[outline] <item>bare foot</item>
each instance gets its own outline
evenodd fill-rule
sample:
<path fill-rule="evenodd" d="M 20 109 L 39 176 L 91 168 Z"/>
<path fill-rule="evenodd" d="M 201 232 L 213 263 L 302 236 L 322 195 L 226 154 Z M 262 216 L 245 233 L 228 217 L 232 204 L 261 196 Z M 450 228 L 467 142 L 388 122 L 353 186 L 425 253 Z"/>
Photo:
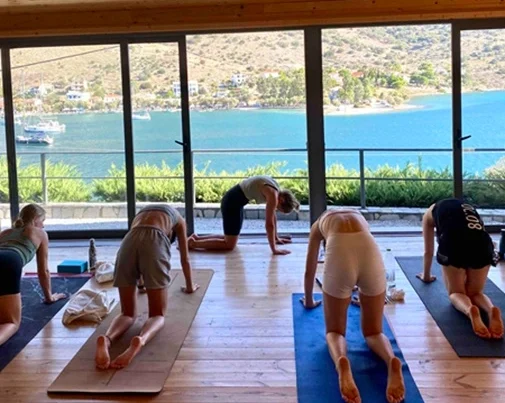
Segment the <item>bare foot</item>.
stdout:
<path fill-rule="evenodd" d="M 100 335 L 97 340 L 97 346 L 96 353 L 95 357 L 96 367 L 100 369 L 108 369 L 110 365 L 110 357 L 109 353 L 110 343 L 109 339 L 103 335 Z"/>
<path fill-rule="evenodd" d="M 405 389 L 402 371 L 402 366 L 401 362 L 397 357 L 393 357 L 390 362 L 388 368 L 388 381 L 386 393 L 386 396 L 389 403 L 399 403 L 403 401 L 405 396 Z"/>
<path fill-rule="evenodd" d="M 120 369 L 125 367 L 129 365 L 133 359 L 140 351 L 143 346 L 141 338 L 139 336 L 135 336 L 131 341 L 130 346 L 110 364 L 110 368 Z"/>
<path fill-rule="evenodd" d="M 473 305 L 470 309 L 469 314 L 474 332 L 474 333 L 480 337 L 485 338 L 489 338 L 492 336 L 491 335 L 489 331 L 483 322 L 481 318 L 479 309 L 477 306 Z"/>
<path fill-rule="evenodd" d="M 493 307 L 491 313 L 489 331 L 490 333 L 492 338 L 498 339 L 503 337 L 504 333 L 504 326 L 500 309 L 497 307 Z"/>
<path fill-rule="evenodd" d="M 188 249 L 190 249 L 190 250 L 195 248 L 195 238 L 191 237 L 189 237 L 188 240 Z"/>
<path fill-rule="evenodd" d="M 339 376 L 339 385 L 341 394 L 344 401 L 348 403 L 361 403 L 361 399 L 356 385 L 353 378 L 352 373 L 350 366 L 349 360 L 345 357 L 340 357 L 337 365 L 337 369 Z"/>

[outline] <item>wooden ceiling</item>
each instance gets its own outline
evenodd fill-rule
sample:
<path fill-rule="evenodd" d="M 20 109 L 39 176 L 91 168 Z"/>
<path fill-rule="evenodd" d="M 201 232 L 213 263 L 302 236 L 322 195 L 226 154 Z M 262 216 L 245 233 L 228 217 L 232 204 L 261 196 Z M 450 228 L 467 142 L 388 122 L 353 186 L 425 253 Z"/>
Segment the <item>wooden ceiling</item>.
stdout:
<path fill-rule="evenodd" d="M 254 28 L 296 27 L 316 25 L 335 25 L 361 23 L 442 20 L 505 17 L 505 0 L 294 0 L 0 0 L 0 38 L 44 36 L 74 34 L 94 34 L 171 31 L 175 32 Z"/>

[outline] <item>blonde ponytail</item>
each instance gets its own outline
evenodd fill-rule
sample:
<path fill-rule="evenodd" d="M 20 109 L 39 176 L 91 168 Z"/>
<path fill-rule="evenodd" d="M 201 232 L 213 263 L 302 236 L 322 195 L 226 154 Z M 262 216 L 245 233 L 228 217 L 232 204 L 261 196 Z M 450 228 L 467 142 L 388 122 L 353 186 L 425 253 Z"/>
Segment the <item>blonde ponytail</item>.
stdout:
<path fill-rule="evenodd" d="M 44 217 L 46 213 L 43 208 L 36 204 L 28 204 L 22 208 L 13 224 L 13 228 L 22 228 L 32 223 L 36 218 L 40 217 Z"/>
<path fill-rule="evenodd" d="M 17 218 L 14 222 L 13 224 L 13 228 L 20 228 L 24 227 L 24 223 L 22 219 L 21 218 Z"/>

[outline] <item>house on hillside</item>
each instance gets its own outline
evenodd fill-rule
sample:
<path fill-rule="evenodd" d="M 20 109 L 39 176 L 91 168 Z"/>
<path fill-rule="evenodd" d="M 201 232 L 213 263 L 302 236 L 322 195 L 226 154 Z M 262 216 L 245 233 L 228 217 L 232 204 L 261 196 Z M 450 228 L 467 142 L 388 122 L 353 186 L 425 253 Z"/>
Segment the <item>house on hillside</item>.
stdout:
<path fill-rule="evenodd" d="M 111 104 L 117 103 L 121 103 L 122 101 L 122 95 L 112 94 L 109 94 L 105 95 L 103 100 L 106 105 Z"/>
<path fill-rule="evenodd" d="M 86 91 L 88 87 L 88 84 L 86 80 L 82 80 L 84 81 L 75 81 L 71 83 L 69 87 L 69 91 L 82 92 Z"/>
<path fill-rule="evenodd" d="M 231 80 L 233 86 L 238 87 L 242 85 L 246 82 L 246 77 L 244 74 L 240 73 L 236 73 L 232 75 Z"/>
<path fill-rule="evenodd" d="M 216 98 L 224 98 L 228 96 L 229 95 L 229 91 L 227 85 L 223 83 L 220 83 L 217 90 L 213 95 Z"/>
<path fill-rule="evenodd" d="M 71 90 L 66 93 L 66 98 L 68 101 L 77 102 L 81 101 L 82 102 L 86 102 L 90 100 L 91 96 L 92 95 L 88 92 L 79 91 L 73 90 Z"/>
<path fill-rule="evenodd" d="M 198 95 L 199 91 L 199 88 L 198 81 L 194 80 L 190 80 L 189 82 L 188 80 L 188 91 L 190 96 Z M 180 82 L 173 82 L 172 85 L 172 89 L 174 93 L 177 97 L 181 97 L 181 87 Z"/>

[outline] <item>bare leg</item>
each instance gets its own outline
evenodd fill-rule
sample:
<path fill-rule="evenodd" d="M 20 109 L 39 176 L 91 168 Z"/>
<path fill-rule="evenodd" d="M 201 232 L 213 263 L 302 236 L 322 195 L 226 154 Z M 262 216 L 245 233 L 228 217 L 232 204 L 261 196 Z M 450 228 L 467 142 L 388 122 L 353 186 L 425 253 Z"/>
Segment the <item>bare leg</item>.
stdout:
<path fill-rule="evenodd" d="M 360 292 L 361 312 L 361 325 L 363 334 L 370 349 L 382 359 L 388 367 L 388 382 L 386 392 L 386 397 L 389 403 L 398 403 L 404 400 L 405 392 L 405 388 L 400 360 L 394 356 L 393 350 L 388 338 L 383 333 L 382 327 L 385 293 L 384 291 L 382 294 L 372 297 L 364 295 Z"/>
<path fill-rule="evenodd" d="M 148 289 L 147 291 L 149 308 L 149 317 L 143 326 L 139 336 L 135 336 L 132 340 L 129 347 L 111 363 L 111 367 L 118 369 L 126 367 L 149 341 L 162 329 L 165 323 L 165 314 L 167 303 L 167 295 L 166 288 L 160 289 Z"/>
<path fill-rule="evenodd" d="M 234 249 L 238 241 L 239 236 L 230 236 L 226 235 L 223 237 L 211 237 L 203 239 L 199 239 L 191 238 L 188 239 L 188 247 L 190 250 L 199 249 L 221 251 L 230 251 Z"/>
<path fill-rule="evenodd" d="M 21 321 L 22 304 L 20 293 L 16 294 L 0 296 L 0 346 L 4 344 L 8 340 L 18 331 Z"/>
<path fill-rule="evenodd" d="M 109 350 L 112 342 L 113 342 L 119 338 L 132 326 L 135 321 L 136 313 L 136 286 L 131 286 L 129 287 L 120 287 L 119 291 L 121 307 L 121 314 L 116 317 L 111 323 L 105 335 L 99 336 L 97 340 L 97 348 L 95 358 L 96 366 L 100 369 L 107 369 L 110 365 L 110 359 Z"/>
<path fill-rule="evenodd" d="M 225 235 L 210 234 L 208 235 L 198 235 L 195 233 L 190 236 L 190 237 L 196 240 L 211 239 L 224 239 L 225 237 Z"/>
<path fill-rule="evenodd" d="M 445 284 L 448 291 L 450 300 L 454 307 L 469 317 L 475 334 L 483 338 L 490 338 L 491 334 L 483 322 L 478 308 L 467 295 L 466 285 L 467 277 L 466 270 L 456 268 L 452 266 L 443 266 L 443 272 Z"/>
<path fill-rule="evenodd" d="M 489 266 L 476 270 L 467 270 L 466 294 L 467 294 L 475 305 L 486 311 L 489 317 L 489 332 L 492 338 L 502 338 L 504 333 L 504 326 L 500 309 L 494 306 L 492 302 L 487 295 L 484 294 L 483 291 L 489 271 Z"/>
<path fill-rule="evenodd" d="M 324 304 L 323 302 L 326 327 L 326 338 L 329 350 L 339 376 L 339 387 L 343 400 L 348 403 L 360 403 L 361 399 L 356 385 L 354 381 L 351 368 L 350 363 L 346 355 L 347 350 L 345 336 L 347 320 L 347 312 L 350 301 L 350 298 L 341 299 L 333 297 L 323 292 Z"/>

